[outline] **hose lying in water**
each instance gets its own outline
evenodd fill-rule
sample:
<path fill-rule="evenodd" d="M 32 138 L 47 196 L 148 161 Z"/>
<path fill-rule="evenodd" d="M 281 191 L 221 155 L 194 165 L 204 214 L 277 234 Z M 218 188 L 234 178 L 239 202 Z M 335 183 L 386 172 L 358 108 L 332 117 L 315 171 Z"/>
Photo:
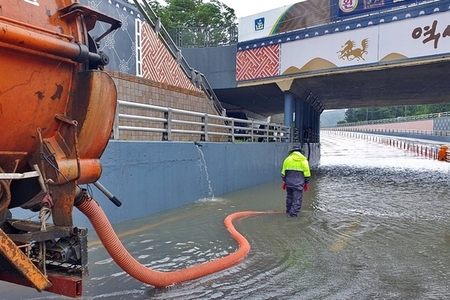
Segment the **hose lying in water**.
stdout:
<path fill-rule="evenodd" d="M 90 198 L 76 206 L 90 221 L 107 251 L 116 263 L 127 273 L 131 276 L 140 281 L 158 287 L 164 287 L 172 284 L 194 279 L 220 271 L 229 267 L 235 264 L 245 256 L 250 250 L 250 243 L 233 227 L 232 220 L 252 215 L 270 213 L 262 211 L 245 211 L 233 213 L 225 218 L 224 223 L 227 229 L 239 244 L 238 250 L 227 256 L 211 261 L 176 271 L 164 272 L 156 271 L 148 268 L 136 261 L 129 253 L 118 238 L 105 214 L 98 203 Z"/>

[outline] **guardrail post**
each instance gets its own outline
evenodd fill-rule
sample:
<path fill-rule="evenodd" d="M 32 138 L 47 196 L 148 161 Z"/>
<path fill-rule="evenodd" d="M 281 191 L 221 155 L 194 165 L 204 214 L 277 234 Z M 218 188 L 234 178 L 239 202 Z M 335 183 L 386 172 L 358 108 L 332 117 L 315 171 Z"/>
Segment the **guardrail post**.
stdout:
<path fill-rule="evenodd" d="M 202 122 L 203 124 L 201 129 L 203 132 L 200 139 L 202 141 L 209 141 L 208 132 L 208 116 L 206 113 L 202 118 Z"/>
<path fill-rule="evenodd" d="M 120 139 L 119 126 L 119 102 L 117 102 L 116 106 L 116 110 L 114 119 L 113 130 L 113 138 L 114 140 L 118 140 Z"/>
<path fill-rule="evenodd" d="M 155 22 L 155 26 L 154 31 L 159 35 L 160 32 L 162 27 L 161 20 L 159 17 L 157 17 Z"/>
<path fill-rule="evenodd" d="M 250 130 L 251 137 L 250 135 L 251 142 L 255 142 L 255 139 L 256 141 L 254 134 L 255 136 L 254 127 L 254 122 L 253 119 L 250 125 L 251 127 L 251 132 Z"/>
<path fill-rule="evenodd" d="M 300 132 L 298 128 L 294 127 L 293 126 L 293 130 L 292 139 L 293 143 L 299 143 L 300 141 Z"/>
<path fill-rule="evenodd" d="M 171 141 L 172 139 L 172 121 L 171 123 L 172 117 L 172 109 L 169 108 L 167 112 L 164 113 L 164 118 L 166 119 L 164 123 L 164 127 L 165 131 L 163 134 L 162 140 L 165 141 Z"/>
<path fill-rule="evenodd" d="M 234 119 L 232 119 L 231 122 L 231 142 L 233 142 L 234 144 L 235 140 L 235 126 Z"/>
<path fill-rule="evenodd" d="M 203 85 L 203 81 L 204 75 L 198 72 L 197 71 L 196 83 L 198 87 L 201 87 Z M 214 99 L 209 99 L 212 100 Z"/>

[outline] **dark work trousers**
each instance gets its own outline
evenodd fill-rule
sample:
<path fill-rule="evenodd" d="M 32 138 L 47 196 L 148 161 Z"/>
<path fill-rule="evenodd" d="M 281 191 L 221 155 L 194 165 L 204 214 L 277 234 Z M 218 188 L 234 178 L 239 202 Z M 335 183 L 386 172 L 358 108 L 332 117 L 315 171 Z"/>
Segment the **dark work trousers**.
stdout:
<path fill-rule="evenodd" d="M 303 189 L 296 189 L 287 187 L 286 190 L 287 194 L 286 199 L 286 212 L 292 217 L 297 217 L 302 205 L 302 203 Z"/>

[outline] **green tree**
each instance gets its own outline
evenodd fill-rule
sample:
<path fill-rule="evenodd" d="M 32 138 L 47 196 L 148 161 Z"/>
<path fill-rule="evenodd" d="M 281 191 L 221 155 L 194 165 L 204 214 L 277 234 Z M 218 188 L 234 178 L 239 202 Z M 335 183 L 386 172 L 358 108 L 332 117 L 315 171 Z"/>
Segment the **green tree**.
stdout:
<path fill-rule="evenodd" d="M 394 118 L 399 117 L 422 115 L 443 112 L 450 112 L 450 103 L 443 103 L 441 104 L 419 105 L 409 105 L 386 107 L 360 108 L 355 108 L 347 109 L 345 116 L 345 121 L 349 123 L 358 122 L 377 120 Z"/>
<path fill-rule="evenodd" d="M 218 0 L 212 0 L 206 3 L 201 0 L 165 0 L 165 5 L 160 4 L 158 0 L 152 0 L 147 2 L 161 20 L 161 22 L 177 45 L 183 47 L 202 47 L 223 45 L 237 42 L 237 28 L 235 12 L 234 10 Z"/>
<path fill-rule="evenodd" d="M 357 122 L 357 120 L 355 116 L 355 110 L 356 109 L 350 108 L 346 110 L 345 115 L 345 121 L 349 123 Z"/>

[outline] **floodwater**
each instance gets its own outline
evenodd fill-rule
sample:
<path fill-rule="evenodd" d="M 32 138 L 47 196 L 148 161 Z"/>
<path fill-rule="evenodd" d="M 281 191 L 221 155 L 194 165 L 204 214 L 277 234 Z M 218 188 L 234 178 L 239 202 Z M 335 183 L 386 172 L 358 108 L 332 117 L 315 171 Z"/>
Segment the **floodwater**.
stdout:
<path fill-rule="evenodd" d="M 276 213 L 253 216 L 236 221 L 235 226 L 249 241 L 252 247 L 250 252 L 240 263 L 220 272 L 165 288 L 158 288 L 136 281 L 121 270 L 98 242 L 94 232 L 90 232 L 90 276 L 85 280 L 83 299 L 445 299 L 450 297 L 450 215 L 449 188 L 450 164 L 416 156 L 403 150 L 371 142 L 322 133 L 321 139 L 322 157 L 320 166 L 312 172 L 310 190 L 305 194 L 302 210 L 298 218 L 288 218 L 284 212 L 284 193 L 279 180 L 210 199 L 203 199 L 189 205 L 152 215 L 147 218 L 124 222 L 114 226 L 125 246 L 138 261 L 150 268 L 161 271 L 176 270 L 224 256 L 236 250 L 236 243 L 223 226 L 223 219 L 230 213 L 246 210 L 278 211 Z M 62 299 L 63 297 L 45 292 L 39 293 L 32 289 L 1 283 L 0 299 Z"/>

